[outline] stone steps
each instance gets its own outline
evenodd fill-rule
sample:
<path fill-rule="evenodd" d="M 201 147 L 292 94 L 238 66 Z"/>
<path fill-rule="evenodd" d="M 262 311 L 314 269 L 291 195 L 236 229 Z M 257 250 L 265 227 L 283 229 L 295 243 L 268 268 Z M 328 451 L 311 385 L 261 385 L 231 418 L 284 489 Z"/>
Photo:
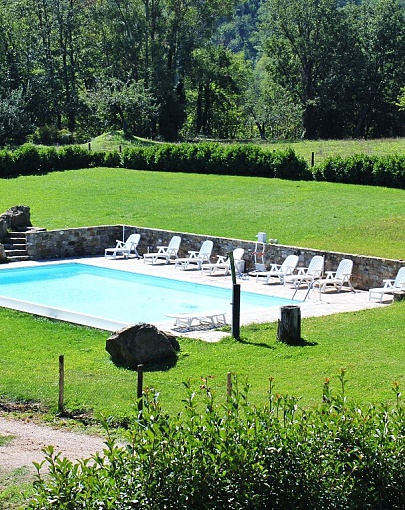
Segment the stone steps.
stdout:
<path fill-rule="evenodd" d="M 8 262 L 14 262 L 30 260 L 27 250 L 26 232 L 9 232 L 3 240 L 4 249 Z"/>

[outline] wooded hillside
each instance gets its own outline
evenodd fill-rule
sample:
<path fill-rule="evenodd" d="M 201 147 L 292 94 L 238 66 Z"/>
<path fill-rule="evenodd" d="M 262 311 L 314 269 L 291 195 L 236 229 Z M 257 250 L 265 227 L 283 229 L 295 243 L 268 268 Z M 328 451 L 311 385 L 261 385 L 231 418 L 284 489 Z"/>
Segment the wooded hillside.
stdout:
<path fill-rule="evenodd" d="M 346 2 L 337 0 L 204 0 L 0 0 L 0 145 L 19 144 L 28 140 L 44 143 L 62 143 L 86 140 L 108 129 L 124 129 L 127 133 L 170 141 L 201 136 L 220 138 L 328 138 L 405 136 L 405 5 L 403 0 L 369 0 Z"/>

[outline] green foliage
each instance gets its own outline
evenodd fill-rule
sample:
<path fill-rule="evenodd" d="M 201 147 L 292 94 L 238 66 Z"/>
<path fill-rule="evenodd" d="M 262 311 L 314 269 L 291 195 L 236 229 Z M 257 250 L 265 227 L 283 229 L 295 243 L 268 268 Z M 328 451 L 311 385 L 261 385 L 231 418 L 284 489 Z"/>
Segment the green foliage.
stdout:
<path fill-rule="evenodd" d="M 322 163 L 316 166 L 314 170 L 314 175 L 317 180 L 325 180 L 329 182 L 340 182 L 345 183 L 384 186 L 396 188 L 405 189 L 405 156 L 398 155 L 377 157 L 378 156 L 369 156 L 362 154 L 358 154 L 345 158 L 338 156 L 329 157 Z"/>
<path fill-rule="evenodd" d="M 157 392 L 151 389 L 145 391 L 143 409 L 128 431 L 126 446 L 119 445 L 110 435 L 108 420 L 104 423 L 107 435 L 105 452 L 75 464 L 55 453 L 53 446 L 45 449 L 45 464 L 49 469 L 49 477 L 45 477 L 38 472 L 43 464 L 37 464 L 36 492 L 30 504 L 30 509 L 111 508 L 117 509 L 146 508 L 240 509 L 245 508 L 263 509 L 276 508 L 281 510 L 338 508 L 343 509 L 375 508 L 402 509 L 405 501 L 405 487 L 403 482 L 405 435 L 405 409 L 400 399 L 399 384 L 393 383 L 396 405 L 389 407 L 384 405 L 361 408 L 347 399 L 345 387 L 345 370 L 339 375 L 340 389 L 335 395 L 327 378 L 323 388 L 323 401 L 318 409 L 308 412 L 300 407 L 298 398 L 274 393 L 274 378 L 269 379 L 268 404 L 262 408 L 249 404 L 249 385 L 246 381 L 241 389 L 236 376 L 232 376 L 232 389 L 225 403 L 218 406 L 215 393 L 210 386 L 210 378 L 203 378 L 198 391 L 189 381 L 185 383 L 187 393 L 184 401 L 184 411 L 174 418 L 162 412 Z"/>
<path fill-rule="evenodd" d="M 297 157 L 291 148 L 277 153 L 261 148 L 257 145 L 243 144 L 232 144 L 228 145 L 210 142 L 203 142 L 196 144 L 165 144 L 146 147 L 140 147 L 124 150 L 123 159 L 123 166 L 127 168 L 166 171 L 215 174 L 266 177 L 276 177 L 294 180 L 307 180 L 312 179 L 312 175 L 303 159 Z"/>

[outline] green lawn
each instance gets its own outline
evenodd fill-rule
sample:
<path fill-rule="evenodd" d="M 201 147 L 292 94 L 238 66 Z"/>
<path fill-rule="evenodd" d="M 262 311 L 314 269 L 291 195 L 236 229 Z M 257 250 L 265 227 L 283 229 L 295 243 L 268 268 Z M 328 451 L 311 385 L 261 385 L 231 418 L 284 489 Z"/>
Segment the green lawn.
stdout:
<path fill-rule="evenodd" d="M 286 244 L 404 259 L 405 248 L 404 219 L 405 190 L 400 190 L 319 182 L 294 182 L 272 179 L 166 173 L 97 168 L 21 177 L 1 181 L 0 211 L 14 205 L 30 205 L 33 224 L 50 229 L 119 223 L 254 240 L 257 232 L 262 231 Z M 304 320 L 303 333 L 310 345 L 292 348 L 275 343 L 275 324 L 243 329 L 243 343 L 227 341 L 214 345 L 191 340 L 181 340 L 182 348 L 176 368 L 149 372 L 145 379 L 146 384 L 160 389 L 165 407 L 175 412 L 181 408 L 182 382 L 191 377 L 215 376 L 212 383 L 223 396 L 226 373 L 232 371 L 251 379 L 253 396 L 260 401 L 265 400 L 269 376 L 276 377 L 277 391 L 301 395 L 306 404 L 319 401 L 323 378 L 337 375 L 341 366 L 346 366 L 353 396 L 362 401 L 386 399 L 390 397 L 390 386 L 393 379 L 403 380 L 402 358 L 404 353 L 403 305 L 351 314 Z M 37 319 L 6 310 L 0 310 L 0 355 L 2 374 L 0 394 L 7 399 L 42 401 L 51 406 L 56 406 L 58 354 L 66 355 L 67 386 L 66 395 L 68 405 L 75 409 L 85 408 L 120 415 L 129 414 L 136 390 L 134 373 L 113 366 L 104 348 L 108 333 Z"/>
<path fill-rule="evenodd" d="M 347 390 L 351 398 L 361 403 L 387 401 L 393 398 L 392 381 L 404 384 L 405 332 L 403 326 L 404 303 L 398 303 L 390 306 L 359 312 L 302 320 L 302 331 L 306 344 L 302 346 L 288 346 L 276 341 L 276 324 L 252 325 L 241 329 L 241 341 L 226 339 L 219 343 L 208 343 L 190 339 L 180 339 L 181 350 L 175 367 L 155 367 L 144 374 L 144 385 L 159 390 L 163 408 L 170 413 L 182 411 L 182 400 L 186 395 L 182 383 L 191 378 L 197 390 L 203 378 L 209 377 L 209 384 L 220 400 L 225 398 L 226 390 L 226 375 L 228 371 L 235 373 L 243 383 L 246 377 L 251 385 L 250 398 L 256 404 L 266 403 L 270 377 L 274 377 L 275 392 L 302 397 L 301 404 L 305 407 L 320 404 L 323 381 L 329 376 L 333 390 L 339 391 L 338 378 L 341 368 L 347 370 Z M 136 394 L 137 373 L 114 366 L 105 350 L 106 332 L 47 320 L 0 308 L 0 354 L 2 375 L 0 397 L 9 400 L 42 402 L 56 413 L 58 394 L 58 369 L 59 355 L 65 355 L 65 400 L 67 409 L 115 416 L 118 420 L 132 415 Z"/>
<path fill-rule="evenodd" d="M 399 259 L 405 258 L 405 235 L 403 227 L 405 220 L 405 190 L 320 182 L 295 182 L 276 179 L 138 171 L 119 169 L 96 168 L 92 169 L 50 173 L 46 175 L 20 177 L 1 181 L 0 212 L 14 205 L 30 205 L 33 224 L 50 229 L 107 224 L 125 224 L 253 240 L 258 232 L 266 232 L 269 238 L 276 238 L 283 244 Z"/>

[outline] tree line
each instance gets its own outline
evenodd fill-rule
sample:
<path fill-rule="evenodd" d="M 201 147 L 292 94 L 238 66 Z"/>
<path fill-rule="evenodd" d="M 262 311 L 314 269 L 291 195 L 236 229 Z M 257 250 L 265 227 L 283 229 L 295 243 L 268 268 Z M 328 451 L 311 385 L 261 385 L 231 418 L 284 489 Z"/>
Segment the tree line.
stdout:
<path fill-rule="evenodd" d="M 405 0 L 244 0 L 89 0 L 0 0 L 0 145 L 19 144 L 27 140 L 44 143 L 82 141 L 109 129 L 120 129 L 129 134 L 172 141 L 200 136 L 236 139 L 259 137 L 265 139 L 405 136 Z"/>

